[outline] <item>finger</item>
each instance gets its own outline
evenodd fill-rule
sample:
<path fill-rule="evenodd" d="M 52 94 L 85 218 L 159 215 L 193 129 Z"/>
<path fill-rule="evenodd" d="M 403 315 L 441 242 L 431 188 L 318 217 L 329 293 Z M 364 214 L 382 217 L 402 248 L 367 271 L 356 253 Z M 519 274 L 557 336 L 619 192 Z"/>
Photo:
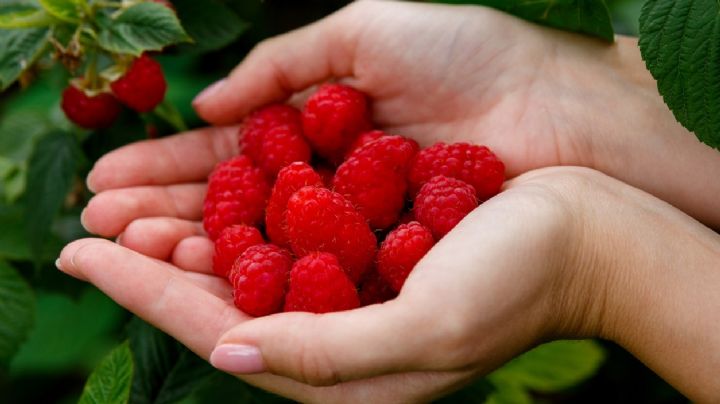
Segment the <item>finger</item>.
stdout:
<path fill-rule="evenodd" d="M 105 237 L 116 236 L 135 220 L 148 217 L 173 217 L 181 219 L 198 220 L 202 218 L 202 205 L 207 185 L 199 183 L 164 186 L 144 186 L 128 188 L 114 189 L 102 192 L 91 199 L 81 215 L 82 224 L 89 232 Z"/>
<path fill-rule="evenodd" d="M 214 243 L 206 237 L 196 237 L 185 238 L 179 242 L 172 253 L 171 262 L 178 267 L 184 270 L 194 272 L 209 274 L 213 274 L 212 267 L 212 259 L 214 252 Z"/>
<path fill-rule="evenodd" d="M 96 239 L 81 239 L 70 244 L 64 248 L 59 259 L 59 267 L 68 274 L 91 282 L 119 304 L 177 339 L 200 356 L 207 358 L 220 335 L 235 325 L 249 318 L 231 305 L 170 270 L 167 265 L 149 258 L 106 240 Z"/>
<path fill-rule="evenodd" d="M 227 78 L 216 83 L 197 96 L 193 104 L 200 117 L 213 124 L 227 124 L 238 122 L 252 109 L 271 102 L 283 100 L 295 92 L 332 77 L 352 76 L 354 44 L 355 40 L 352 19 L 346 17 L 347 9 L 320 21 L 289 33 L 266 40 L 255 47 L 246 58 Z"/>
<path fill-rule="evenodd" d="M 204 234 L 201 223 L 173 218 L 168 218 L 158 217 L 156 218 L 144 218 L 136 220 L 130 223 L 125 230 L 118 238 L 117 243 L 125 247 L 150 257 L 165 261 L 170 258 L 174 250 L 180 241 L 188 237 L 197 236 Z"/>
<path fill-rule="evenodd" d="M 160 139 L 142 141 L 122 147 L 100 158 L 88 176 L 87 185 L 94 193 L 110 189 L 147 185 L 162 185 L 205 181 L 207 176 L 217 163 L 238 154 L 237 135 L 238 127 L 208 127 Z"/>

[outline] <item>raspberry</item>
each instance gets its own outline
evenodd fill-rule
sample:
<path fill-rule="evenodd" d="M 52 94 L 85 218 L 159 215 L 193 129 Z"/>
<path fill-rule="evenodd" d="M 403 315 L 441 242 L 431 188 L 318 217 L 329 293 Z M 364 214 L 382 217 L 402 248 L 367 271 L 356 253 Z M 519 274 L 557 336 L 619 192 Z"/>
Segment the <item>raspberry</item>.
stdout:
<path fill-rule="evenodd" d="M 292 257 L 289 251 L 271 244 L 260 244 L 248 248 L 237 260 L 233 266 L 230 278 L 233 287 L 234 303 L 239 309 L 248 314 L 257 317 L 271 314 L 281 311 L 288 284 L 289 273 L 293 263 Z"/>
<path fill-rule="evenodd" d="M 323 183 L 319 175 L 307 164 L 303 162 L 295 162 L 280 170 L 273 188 L 267 207 L 265 220 L 268 237 L 276 244 L 284 247 L 289 245 L 289 242 L 286 231 L 286 224 L 285 214 L 287 209 L 288 199 L 297 191 L 306 186 L 322 186 Z"/>
<path fill-rule="evenodd" d="M 407 224 L 402 224 L 388 234 L 386 238 L 383 242 L 379 250 L 377 259 L 378 263 L 378 271 L 383 278 L 389 283 L 393 290 L 399 292 L 409 274 L 418 262 L 433 246 L 435 242 L 429 229 L 415 220 Z"/>
<path fill-rule="evenodd" d="M 416 197 L 414 205 L 414 213 L 417 220 L 430 229 L 434 237 L 439 240 L 469 213 L 479 205 L 472 186 L 460 180 L 440 175 L 433 178 L 422 186 Z"/>
<path fill-rule="evenodd" d="M 227 278 L 236 259 L 249 247 L 255 245 L 264 243 L 264 239 L 257 228 L 244 225 L 234 225 L 224 228 L 215 242 L 215 249 L 213 259 L 213 270 L 215 274 L 221 277 Z"/>
<path fill-rule="evenodd" d="M 364 273 L 370 268 L 375 256 L 377 242 L 366 221 L 342 195 L 320 187 L 304 187 L 292 195 L 288 202 L 286 215 L 287 225 L 287 232 L 293 252 L 299 257 L 318 251 L 327 252 L 336 255 L 342 266 L 353 282 L 358 282 Z"/>
<path fill-rule="evenodd" d="M 353 152 L 366 144 L 378 139 L 386 134 L 382 131 L 378 130 L 371 130 L 373 131 L 366 132 L 360 135 L 353 143 L 348 149 L 347 154 L 346 152 L 345 158 L 349 157 L 349 155 Z"/>
<path fill-rule="evenodd" d="M 266 132 L 262 140 L 260 148 L 260 153 L 255 160 L 257 164 L 266 174 L 270 178 L 275 178 L 281 169 L 291 163 L 296 162 L 309 162 L 311 155 L 310 149 L 303 137 L 299 126 L 290 125 L 276 126 Z"/>
<path fill-rule="evenodd" d="M 441 142 L 418 152 L 410 172 L 409 178 L 411 194 L 415 194 L 425 182 L 438 175 L 443 175 L 459 179 L 473 186 L 480 201 L 486 200 L 498 193 L 504 180 L 504 165 L 488 147 L 462 143 L 446 144 Z"/>
<path fill-rule="evenodd" d="M 331 167 L 323 165 L 315 167 L 316 172 L 319 174 L 322 179 L 323 184 L 330 189 L 332 186 L 333 179 L 335 172 Z"/>
<path fill-rule="evenodd" d="M 347 198 L 368 221 L 372 229 L 385 229 L 396 222 L 405 203 L 405 197 L 407 188 L 406 177 L 412 159 L 418 148 L 417 143 L 400 136 L 384 136 L 379 139 L 371 142 L 354 151 L 344 163 L 339 166 L 333 180 L 334 190 Z"/>
<path fill-rule="evenodd" d="M 143 55 L 135 59 L 124 75 L 120 78 L 111 83 L 110 87 L 118 100 L 130 108 L 138 112 L 147 112 L 152 110 L 163 101 L 166 92 L 167 86 L 162 69 L 159 63 L 144 53 Z"/>
<path fill-rule="evenodd" d="M 204 227 L 211 240 L 215 240 L 224 228 L 234 224 L 258 225 L 263 218 L 265 206 L 270 190 L 269 186 L 261 170 L 253 166 L 249 159 L 245 156 L 238 156 L 229 160 L 219 163 L 210 175 L 203 210 Z"/>
<path fill-rule="evenodd" d="M 301 128 L 301 121 L 300 112 L 291 106 L 283 104 L 272 104 L 254 111 L 245 118 L 239 133 L 239 143 L 242 153 L 248 155 L 252 160 L 257 162 L 261 154 L 263 141 L 265 135 L 270 129 L 281 126 L 289 126 Z"/>
<path fill-rule="evenodd" d="M 363 306 L 380 303 L 396 298 L 397 294 L 392 288 L 379 274 L 376 270 L 371 270 L 365 277 L 360 287 L 359 297 L 362 305 Z"/>
<path fill-rule="evenodd" d="M 316 313 L 325 313 L 352 309 L 360 306 L 359 298 L 354 285 L 341 268 L 337 258 L 333 254 L 316 252 L 307 255 L 296 262 L 291 269 L 289 290 L 285 300 L 284 311 L 304 311 Z"/>
<path fill-rule="evenodd" d="M 340 161 L 344 153 L 360 133 L 370 128 L 370 124 L 367 101 L 365 95 L 351 87 L 339 84 L 325 84 L 320 87 L 306 102 L 302 115 L 302 122 L 305 135 L 318 154 L 335 162 Z"/>
<path fill-rule="evenodd" d="M 96 129 L 108 127 L 116 120 L 121 111 L 121 106 L 115 97 L 108 93 L 100 93 L 96 95 L 89 96 L 82 90 L 70 84 L 63 92 L 61 106 L 66 116 L 72 121 L 79 126 L 88 129 Z"/>

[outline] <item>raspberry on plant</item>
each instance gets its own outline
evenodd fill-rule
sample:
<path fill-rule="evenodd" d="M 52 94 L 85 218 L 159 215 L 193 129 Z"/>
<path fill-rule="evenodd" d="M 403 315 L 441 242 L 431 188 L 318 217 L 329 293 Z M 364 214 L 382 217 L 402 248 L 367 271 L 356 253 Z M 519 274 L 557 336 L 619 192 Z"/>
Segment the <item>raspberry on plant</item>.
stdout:
<path fill-rule="evenodd" d="M 379 130 L 373 130 L 368 132 L 362 133 L 352 144 L 348 149 L 345 155 L 346 159 L 353 152 L 366 144 L 378 139 L 386 135 L 383 131 Z"/>
<path fill-rule="evenodd" d="M 286 217 L 287 223 L 287 232 L 293 252 L 299 257 L 318 251 L 334 253 L 352 281 L 357 283 L 365 272 L 370 268 L 375 256 L 377 240 L 363 216 L 357 212 L 350 202 L 341 195 L 332 191 L 318 187 L 309 186 L 301 189 L 293 194 L 288 201 Z"/>
<path fill-rule="evenodd" d="M 478 206 L 475 189 L 469 184 L 457 179 L 440 175 L 434 177 L 423 185 L 418 193 L 414 202 L 414 215 L 418 221 L 430 229 L 435 239 L 439 240 L 452 229 L 469 213 Z"/>
<path fill-rule="evenodd" d="M 227 278 L 235 261 L 248 247 L 264 243 L 264 240 L 260 232 L 257 228 L 245 225 L 232 225 L 222 230 L 214 244 L 213 266 L 213 270 L 215 274 L 221 277 Z"/>
<path fill-rule="evenodd" d="M 347 198 L 368 221 L 372 229 L 384 229 L 397 222 L 399 216 L 405 204 L 407 185 L 406 177 L 412 160 L 418 148 L 417 142 L 399 136 L 384 136 L 376 140 L 368 143 L 351 153 L 347 160 L 339 166 L 333 180 L 334 190 Z"/>
<path fill-rule="evenodd" d="M 110 84 L 112 90 L 118 100 L 130 108 L 138 112 L 147 112 L 152 110 L 163 101 L 167 88 L 167 86 L 162 69 L 159 63 L 146 54 L 144 54 L 134 60 L 124 75 Z"/>
<path fill-rule="evenodd" d="M 73 122 L 79 126 L 88 129 L 98 129 L 108 127 L 116 120 L 120 113 L 122 108 L 117 99 L 108 93 L 99 93 L 95 95 L 89 95 L 84 91 L 72 84 L 63 91 L 62 96 L 61 107 L 67 117 Z"/>
<path fill-rule="evenodd" d="M 459 143 L 447 144 L 440 142 L 417 153 L 409 175 L 410 188 L 411 194 L 415 194 L 425 182 L 438 175 L 442 175 L 459 179 L 473 186 L 480 201 L 485 201 L 499 192 L 504 180 L 505 166 L 490 149 L 484 146 L 473 145 L 468 143 Z"/>
<path fill-rule="evenodd" d="M 261 156 L 263 140 L 267 132 L 275 127 L 288 126 L 295 128 L 301 132 L 302 125 L 300 111 L 290 105 L 282 104 L 272 104 L 256 110 L 252 112 L 244 119 L 239 132 L 239 144 L 241 152 L 250 157 L 253 161 L 257 162 Z"/>
<path fill-rule="evenodd" d="M 315 252 L 307 255 L 295 262 L 291 269 L 289 289 L 285 299 L 284 311 L 304 311 L 316 313 L 326 313 L 353 309 L 359 307 L 360 303 L 357 291 L 353 283 L 342 269 L 338 260 L 332 253 Z"/>
<path fill-rule="evenodd" d="M 370 270 L 364 278 L 360 286 L 359 296 L 362 306 L 365 306 L 373 304 L 383 303 L 396 297 L 397 293 L 380 275 L 376 270 Z"/>
<path fill-rule="evenodd" d="M 276 313 L 282 310 L 287 289 L 290 270 L 293 264 L 293 260 L 290 252 L 272 244 L 261 244 L 247 248 L 234 263 L 230 276 L 230 280 L 233 287 L 233 295 L 235 306 L 247 314 L 257 317 Z"/>
<path fill-rule="evenodd" d="M 377 268 L 378 272 L 389 284 L 396 293 L 400 291 L 406 279 L 417 263 L 434 245 L 435 241 L 429 229 L 415 220 L 406 224 L 402 224 L 389 233 L 379 249 L 377 260 Z"/>
<path fill-rule="evenodd" d="M 209 176 L 208 187 L 203 208 L 203 224 L 211 240 L 215 240 L 224 228 L 236 224 L 244 224 L 252 226 L 259 224 L 264 216 L 265 205 L 270 192 L 270 187 L 261 170 L 253 166 L 248 157 L 244 156 L 237 156 L 229 160 L 219 163 Z"/>
<path fill-rule="evenodd" d="M 283 125 L 274 127 L 266 132 L 261 142 L 259 155 L 254 159 L 256 163 L 266 174 L 270 178 L 274 178 L 282 168 L 293 162 L 310 162 L 311 152 L 309 147 L 302 135 L 300 127 L 292 125 Z"/>
<path fill-rule="evenodd" d="M 289 242 L 286 228 L 287 224 L 285 215 L 289 198 L 297 191 L 306 186 L 323 186 L 323 182 L 319 174 L 313 170 L 313 168 L 306 163 L 302 162 L 295 162 L 280 170 L 272 190 L 266 211 L 265 221 L 266 231 L 269 238 L 276 244 L 283 247 L 289 246 Z"/>
<path fill-rule="evenodd" d="M 302 113 L 302 122 L 305 135 L 316 152 L 320 155 L 334 162 L 340 161 L 348 148 L 359 135 L 371 127 L 367 100 L 364 94 L 354 88 L 340 84 L 325 84 L 309 97 Z"/>

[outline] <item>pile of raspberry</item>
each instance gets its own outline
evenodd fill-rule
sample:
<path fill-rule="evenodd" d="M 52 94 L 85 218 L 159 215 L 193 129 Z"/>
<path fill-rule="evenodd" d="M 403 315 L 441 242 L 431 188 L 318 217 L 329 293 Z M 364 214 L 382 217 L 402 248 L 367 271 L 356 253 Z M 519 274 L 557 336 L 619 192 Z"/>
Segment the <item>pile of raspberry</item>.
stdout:
<path fill-rule="evenodd" d="M 414 140 L 372 129 L 367 96 L 351 87 L 340 84 L 325 84 L 309 97 L 302 111 L 285 104 L 270 105 L 253 112 L 244 120 L 239 137 L 241 155 L 218 164 L 210 175 L 203 213 L 205 231 L 215 243 L 214 272 L 232 283 L 235 306 L 249 315 L 262 316 L 283 311 L 334 312 L 384 302 L 397 296 L 410 272 L 428 251 L 478 205 L 499 192 L 504 180 L 504 165 L 487 147 L 462 143 L 438 143 L 421 150 Z"/>

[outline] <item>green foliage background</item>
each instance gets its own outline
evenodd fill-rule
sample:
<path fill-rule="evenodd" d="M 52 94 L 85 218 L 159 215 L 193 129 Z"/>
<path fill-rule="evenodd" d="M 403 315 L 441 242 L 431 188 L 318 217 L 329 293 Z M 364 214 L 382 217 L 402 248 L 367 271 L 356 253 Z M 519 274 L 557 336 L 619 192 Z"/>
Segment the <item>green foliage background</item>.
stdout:
<path fill-rule="evenodd" d="M 109 403 L 152 403 L 277 402 L 286 401 L 258 390 L 216 371 L 172 339 L 128 313 L 91 286 L 60 274 L 52 265 L 64 243 L 87 235 L 78 222 L 81 209 L 91 196 L 81 181 L 97 158 L 120 145 L 145 138 L 145 121 L 127 112 L 113 128 L 92 133 L 79 131 L 67 122 L 59 108 L 59 96 L 69 77 L 57 66 L 39 76 L 38 81 L 24 91 L 15 85 L 0 94 L 0 403 Z M 540 403 L 596 402 L 669 404 L 687 401 L 623 350 L 607 342 L 580 341 L 549 344 L 522 356 L 490 376 L 441 401 L 446 402 Z M 159 56 L 169 83 L 168 100 L 190 128 L 203 125 L 189 105 L 197 91 L 228 73 L 258 41 L 317 19 L 344 5 L 345 1 L 310 0 L 224 1 L 174 0 L 178 15 L 193 42 L 176 46 Z M 507 2 L 490 0 L 485 2 L 532 20 L 613 39 L 601 13 L 590 12 L 568 25 L 566 17 L 554 20 L 531 8 L 512 9 Z M 616 33 L 637 34 L 641 2 L 634 0 L 608 1 Z M 0 86 L 6 88 L 13 73 L 4 69 L 0 55 Z M 169 135 L 175 130 L 168 124 L 153 120 L 161 135 Z M 541 6 L 579 3 L 559 0 L 552 2 L 533 1 Z M 0 30 L 0 53 L 5 49 L 7 38 Z M 35 29 L 27 35 L 44 35 Z"/>

